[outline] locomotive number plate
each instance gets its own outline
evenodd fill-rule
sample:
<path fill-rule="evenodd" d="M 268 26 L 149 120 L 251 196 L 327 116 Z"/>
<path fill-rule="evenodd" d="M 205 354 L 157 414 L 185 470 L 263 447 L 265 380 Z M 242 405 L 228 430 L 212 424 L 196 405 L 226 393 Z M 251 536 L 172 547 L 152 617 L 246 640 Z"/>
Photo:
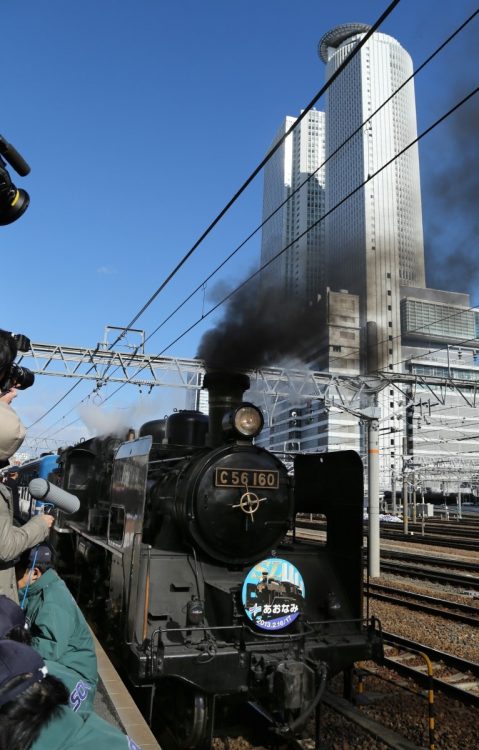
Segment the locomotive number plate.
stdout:
<path fill-rule="evenodd" d="M 246 469 L 216 468 L 215 473 L 215 486 L 220 487 L 244 487 L 260 489 L 260 488 L 279 489 L 279 471 L 275 470 L 256 470 Z"/>

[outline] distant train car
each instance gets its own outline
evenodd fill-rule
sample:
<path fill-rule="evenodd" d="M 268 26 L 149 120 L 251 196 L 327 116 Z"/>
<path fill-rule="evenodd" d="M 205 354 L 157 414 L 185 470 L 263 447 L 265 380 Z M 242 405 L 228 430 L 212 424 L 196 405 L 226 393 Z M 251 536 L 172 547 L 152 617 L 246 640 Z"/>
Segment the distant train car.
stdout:
<path fill-rule="evenodd" d="M 39 500 L 35 500 L 29 493 L 28 486 L 31 480 L 37 478 L 42 478 L 56 484 L 59 483 L 58 472 L 58 454 L 45 454 L 38 458 L 24 463 L 18 466 L 10 466 L 7 470 L 6 474 L 15 472 L 19 474 L 18 484 L 19 498 L 19 505 L 21 518 L 26 521 L 32 516 L 43 511 L 44 503 Z"/>
<path fill-rule="evenodd" d="M 456 505 L 458 500 L 458 495 L 457 491 L 453 492 L 444 492 L 426 487 L 424 491 L 416 491 L 416 503 L 431 503 L 435 505 Z M 475 493 L 473 488 L 469 485 L 464 485 L 461 489 L 461 499 L 463 503 L 466 502 L 475 505 L 479 504 L 479 496 Z M 387 505 L 392 503 L 392 494 L 390 490 L 384 491 L 384 499 Z M 397 490 L 396 493 L 396 503 L 402 503 L 402 492 Z"/>

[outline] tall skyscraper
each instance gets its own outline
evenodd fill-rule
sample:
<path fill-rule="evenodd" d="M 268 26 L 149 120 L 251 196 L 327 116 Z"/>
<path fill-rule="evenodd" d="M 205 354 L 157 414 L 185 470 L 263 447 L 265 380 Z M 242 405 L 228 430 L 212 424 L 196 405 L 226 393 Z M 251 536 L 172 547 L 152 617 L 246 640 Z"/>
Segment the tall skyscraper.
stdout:
<path fill-rule="evenodd" d="M 377 324 L 377 348 L 373 340 L 368 344 L 377 351 L 376 366 L 380 369 L 400 370 L 400 286 L 425 287 L 425 274 L 418 151 L 415 145 L 357 191 L 326 218 L 327 282 L 333 289 L 345 288 L 360 296 L 360 324 L 365 334 L 367 321 Z M 393 37 L 375 32 L 329 88 L 326 112 L 326 154 L 329 159 L 326 166 L 326 211 L 330 210 L 415 139 L 417 134 L 414 85 L 412 80 L 368 121 L 369 117 L 388 99 L 411 74 L 413 69 L 410 56 Z M 334 28 L 321 38 L 318 49 L 320 57 L 326 64 L 326 79 L 330 77 L 370 27 L 364 24 L 346 24 Z M 357 128 L 359 133 L 350 138 Z M 363 340 L 364 351 L 368 343 Z"/>
<path fill-rule="evenodd" d="M 308 301 L 315 301 L 318 293 L 324 284 L 324 221 L 307 231 L 324 213 L 325 198 L 324 191 L 324 170 L 322 166 L 325 156 L 325 117 L 323 112 L 311 110 L 287 138 L 265 167 L 264 180 L 263 221 L 275 213 L 263 228 L 261 254 L 262 265 L 286 248 L 285 252 L 269 265 L 263 274 L 263 279 L 284 288 L 285 293 L 296 295 Z M 274 139 L 273 146 L 295 122 L 295 117 L 287 116 Z"/>
<path fill-rule="evenodd" d="M 286 140 L 265 169 L 263 215 L 265 219 L 291 195 L 290 199 L 263 228 L 262 264 L 288 245 L 281 258 L 268 267 L 267 277 L 308 303 L 321 297 L 323 320 L 311 358 L 312 365 L 333 373 L 352 376 L 382 370 L 468 381 L 477 380 L 479 369 L 479 315 L 471 309 L 468 295 L 426 288 L 418 150 L 415 145 L 396 158 L 417 136 L 414 84 L 412 80 L 395 93 L 414 71 L 410 56 L 393 37 L 375 32 L 329 88 L 326 113 L 312 111 Z M 476 406 L 455 387 L 417 385 L 406 387 L 392 382 L 378 394 L 381 409 L 380 452 L 380 488 L 389 489 L 394 478 L 408 473 L 411 460 L 426 468 L 416 472 L 415 481 L 436 489 L 449 476 L 446 464 L 459 455 L 464 464 L 474 466 L 479 452 L 474 425 Z M 277 451 L 320 451 L 350 447 L 365 453 L 365 436 L 359 432 L 358 419 L 332 404 L 285 400 L 275 405 L 262 441 Z M 321 38 L 318 49 L 328 79 L 371 27 L 355 23 L 335 27 Z M 293 196 L 293 191 L 325 160 L 327 165 Z M 295 121 L 288 116 L 276 137 L 276 142 Z M 307 230 L 326 212 L 325 220 Z M 391 164 L 374 176 L 391 159 Z"/>

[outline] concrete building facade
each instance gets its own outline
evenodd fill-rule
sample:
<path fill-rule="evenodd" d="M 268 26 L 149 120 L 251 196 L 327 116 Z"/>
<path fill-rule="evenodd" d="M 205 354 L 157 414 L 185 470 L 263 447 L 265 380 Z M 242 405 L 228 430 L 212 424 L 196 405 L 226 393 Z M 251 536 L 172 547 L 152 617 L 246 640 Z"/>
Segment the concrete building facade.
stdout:
<path fill-rule="evenodd" d="M 262 231 L 261 266 L 280 254 L 263 272 L 263 281 L 281 288 L 288 294 L 310 301 L 315 301 L 325 280 L 324 239 L 324 222 L 317 222 L 324 213 L 325 199 L 324 171 L 325 147 L 325 117 L 323 112 L 311 110 L 286 139 L 264 168 L 263 221 L 267 221 Z M 295 117 L 287 116 L 282 124 L 274 140 L 273 145 L 284 135 L 295 122 Z"/>
<path fill-rule="evenodd" d="M 424 254 L 418 150 L 413 146 L 376 176 L 371 177 L 417 137 L 414 85 L 412 80 L 385 104 L 388 99 L 413 72 L 411 57 L 394 38 L 376 32 L 329 88 L 326 112 L 326 212 L 333 210 L 326 218 L 327 276 L 331 288 L 346 288 L 360 297 L 360 312 L 364 348 L 366 323 L 375 322 L 377 330 L 377 362 L 379 369 L 396 370 L 401 359 L 399 302 L 401 284 L 425 287 Z M 370 27 L 363 24 L 347 24 L 335 28 L 323 36 L 319 44 L 319 55 L 326 64 L 326 79 L 328 79 Z M 334 209 L 349 194 L 346 201 Z"/>
<path fill-rule="evenodd" d="M 311 368 L 349 376 L 385 371 L 458 378 L 467 381 L 479 379 L 479 313 L 471 309 L 468 295 L 426 288 L 418 146 L 407 148 L 417 137 L 416 114 L 412 59 L 395 38 L 376 32 L 329 88 L 325 115 L 314 111 L 299 125 L 297 135 L 290 135 L 265 169 L 263 219 L 291 197 L 263 229 L 261 259 L 264 264 L 285 246 L 289 248 L 267 269 L 269 279 L 308 301 L 320 299 L 323 310 L 322 329 L 309 363 Z M 418 384 L 412 388 L 391 384 L 377 395 L 381 413 L 379 438 L 381 490 L 388 490 L 414 460 L 424 466 L 462 454 L 472 464 L 479 458 L 476 404 L 467 402 L 457 390 L 440 386 L 432 389 Z M 357 418 L 335 407 L 316 402 L 282 402 L 276 404 L 261 443 L 277 451 L 320 451 L 354 447 L 365 457 L 365 438 Z M 365 24 L 348 24 L 332 29 L 320 39 L 318 49 L 328 79 L 369 29 Z M 314 177 L 312 188 L 303 186 L 297 193 L 293 192 L 325 160 L 326 164 Z M 278 132 L 276 140 L 295 122 L 288 116 Z"/>

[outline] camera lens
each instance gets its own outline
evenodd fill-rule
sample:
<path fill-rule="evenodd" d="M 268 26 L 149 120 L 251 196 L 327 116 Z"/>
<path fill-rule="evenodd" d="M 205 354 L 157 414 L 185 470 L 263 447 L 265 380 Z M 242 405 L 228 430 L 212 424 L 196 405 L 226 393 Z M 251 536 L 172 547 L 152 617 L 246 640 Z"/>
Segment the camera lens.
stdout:
<path fill-rule="evenodd" d="M 28 368 L 22 367 L 16 364 L 12 364 L 10 371 L 10 380 L 11 384 L 10 387 L 15 387 L 23 391 L 33 385 L 35 378 L 34 373 L 30 370 Z"/>

